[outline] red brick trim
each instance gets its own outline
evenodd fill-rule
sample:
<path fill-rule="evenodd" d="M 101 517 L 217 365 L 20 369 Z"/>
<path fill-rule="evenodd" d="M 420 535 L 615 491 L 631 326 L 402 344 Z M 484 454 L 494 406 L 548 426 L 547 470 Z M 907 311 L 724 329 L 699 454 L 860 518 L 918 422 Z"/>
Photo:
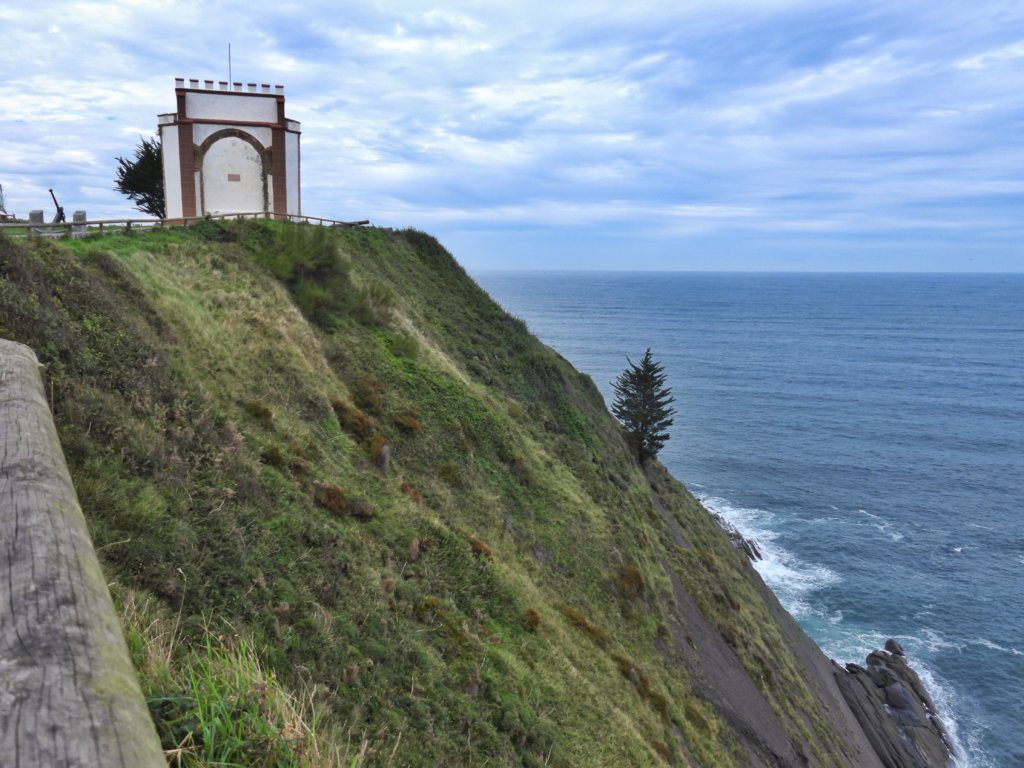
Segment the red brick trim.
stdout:
<path fill-rule="evenodd" d="M 198 118 L 182 120 L 180 119 L 170 123 L 165 123 L 162 125 L 176 125 L 184 123 L 199 125 L 203 124 L 232 126 L 253 127 L 277 128 L 282 127 L 286 132 L 298 134 L 302 132 L 283 127 L 280 123 L 271 122 L 249 121 Z"/>
<path fill-rule="evenodd" d="M 275 215 L 282 218 L 287 214 L 287 183 L 285 130 L 281 128 L 274 128 L 272 136 L 272 145 L 271 160 L 273 180 L 273 202 L 271 208 Z M 283 99 L 278 113 L 283 112 Z"/>
<path fill-rule="evenodd" d="M 195 148 L 193 142 L 193 128 L 191 122 L 178 125 L 178 142 L 179 164 L 182 210 L 182 216 L 187 217 L 196 216 Z M 184 109 L 184 98 L 182 97 L 178 100 L 182 102 L 179 108 Z"/>

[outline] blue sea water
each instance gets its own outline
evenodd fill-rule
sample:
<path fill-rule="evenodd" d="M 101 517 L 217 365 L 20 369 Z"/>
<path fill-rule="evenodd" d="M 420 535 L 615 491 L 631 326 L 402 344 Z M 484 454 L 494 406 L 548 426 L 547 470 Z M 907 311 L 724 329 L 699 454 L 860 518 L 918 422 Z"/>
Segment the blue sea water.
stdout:
<path fill-rule="evenodd" d="M 972 768 L 1024 766 L 1024 275 L 923 275 L 485 272 L 474 276 L 491 295 L 594 381 L 610 401 L 611 382 L 630 356 L 636 360 L 648 346 L 665 365 L 678 402 L 675 428 L 661 459 L 700 498 L 762 544 L 768 557 L 756 567 L 784 604 L 828 655 L 842 662 L 862 660 L 889 636 L 899 639 L 926 681 L 961 751 L 960 764 Z"/>

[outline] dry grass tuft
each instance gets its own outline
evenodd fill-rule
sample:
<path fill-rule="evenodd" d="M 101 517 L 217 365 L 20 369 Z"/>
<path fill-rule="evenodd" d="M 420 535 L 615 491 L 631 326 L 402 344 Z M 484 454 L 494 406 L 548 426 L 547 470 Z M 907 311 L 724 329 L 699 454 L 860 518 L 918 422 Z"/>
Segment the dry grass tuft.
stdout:
<path fill-rule="evenodd" d="M 226 765 L 274 765 L 292 768 L 351 768 L 362 764 L 361 756 L 348 754 L 344 739 L 336 727 L 328 721 L 328 697 L 324 688 L 302 684 L 298 694 L 286 689 L 263 664 L 251 640 L 234 634 L 230 625 L 224 635 L 205 627 L 205 642 L 189 650 L 180 644 L 180 615 L 171 615 L 155 600 L 131 590 L 117 589 L 115 593 L 126 640 L 169 764 L 178 768 L 209 768 Z"/>
<path fill-rule="evenodd" d="M 377 432 L 377 423 L 371 418 L 354 406 L 336 398 L 331 403 L 332 408 L 338 420 L 340 427 L 346 432 L 356 438 L 362 440 L 368 439 Z"/>
<path fill-rule="evenodd" d="M 523 617 L 522 623 L 525 630 L 531 633 L 535 633 L 538 629 L 540 624 L 540 615 L 536 609 L 531 608 L 526 610 Z"/>
<path fill-rule="evenodd" d="M 402 482 L 400 488 L 400 490 L 415 503 L 420 504 L 422 500 L 421 496 L 417 490 L 412 485 L 407 482 Z"/>
<path fill-rule="evenodd" d="M 644 597 L 646 590 L 646 583 L 641 572 L 637 566 L 633 564 L 627 564 L 622 566 L 617 576 L 616 581 L 619 588 L 625 597 L 630 600 L 634 600 Z"/>
<path fill-rule="evenodd" d="M 592 637 L 601 645 L 607 644 L 608 636 L 602 629 L 591 622 L 577 610 L 567 605 L 562 604 L 559 609 L 567 619 L 571 623 L 584 631 Z"/>
<path fill-rule="evenodd" d="M 413 436 L 421 434 L 422 428 L 415 414 L 408 413 L 398 417 L 395 421 L 396 427 L 403 433 L 407 435 Z"/>
<path fill-rule="evenodd" d="M 352 387 L 353 400 L 359 408 L 378 416 L 382 414 L 385 406 L 384 397 L 385 388 L 382 382 L 373 376 L 366 375 L 360 377 Z"/>
<path fill-rule="evenodd" d="M 482 557 L 488 559 L 492 559 L 493 555 L 491 548 L 483 542 L 474 537 L 470 537 L 470 543 L 473 554 L 478 557 Z"/>
<path fill-rule="evenodd" d="M 348 501 L 344 492 L 340 488 L 324 483 L 318 482 L 314 484 L 313 498 L 316 504 L 329 511 L 337 515 L 344 515 L 348 508 Z"/>

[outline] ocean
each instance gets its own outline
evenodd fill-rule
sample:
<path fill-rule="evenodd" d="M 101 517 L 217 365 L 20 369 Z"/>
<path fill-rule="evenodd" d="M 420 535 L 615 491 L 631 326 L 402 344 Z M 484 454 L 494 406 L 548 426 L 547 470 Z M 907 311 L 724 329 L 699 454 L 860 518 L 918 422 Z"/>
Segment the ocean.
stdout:
<path fill-rule="evenodd" d="M 783 603 L 828 655 L 840 662 L 860 662 L 890 636 L 900 640 L 931 691 L 967 768 L 1024 766 L 1024 431 L 1024 275 L 979 275 L 481 272 L 473 275 L 494 298 L 594 381 L 610 403 L 612 381 L 630 358 L 637 360 L 648 346 L 665 365 L 677 402 L 676 424 L 660 459 L 706 504 L 760 543 L 767 557 L 755 566 Z"/>

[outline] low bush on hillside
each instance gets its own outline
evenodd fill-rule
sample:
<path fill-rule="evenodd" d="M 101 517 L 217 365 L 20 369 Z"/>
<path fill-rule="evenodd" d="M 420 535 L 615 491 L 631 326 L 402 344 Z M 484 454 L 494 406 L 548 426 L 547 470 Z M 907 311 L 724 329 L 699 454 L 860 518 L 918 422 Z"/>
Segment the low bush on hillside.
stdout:
<path fill-rule="evenodd" d="M 404 358 L 414 360 L 418 357 L 420 350 L 420 346 L 415 337 L 410 334 L 403 332 L 394 332 L 388 338 L 388 346 L 392 354 L 400 358 Z"/>
<path fill-rule="evenodd" d="M 422 428 L 415 413 L 408 412 L 401 415 L 395 419 L 395 426 L 403 433 L 407 435 L 417 435 L 422 432 Z"/>
<path fill-rule="evenodd" d="M 336 399 L 330 403 L 342 429 L 352 436 L 360 440 L 369 439 L 377 430 L 377 424 L 373 419 L 354 406 L 344 401 Z"/>
<path fill-rule="evenodd" d="M 409 499 L 418 504 L 422 502 L 422 499 L 420 494 L 412 485 L 407 482 L 402 482 L 400 488 L 400 489 Z"/>
<path fill-rule="evenodd" d="M 317 482 L 314 486 L 313 497 L 315 502 L 321 507 L 333 513 L 340 515 L 346 513 L 348 508 L 348 500 L 345 494 L 340 488 L 324 483 Z"/>
<path fill-rule="evenodd" d="M 336 239 L 328 228 L 313 226 L 275 227 L 269 236 L 255 234 L 252 228 L 263 226 L 257 223 L 239 223 L 235 228 L 234 238 L 251 250 L 257 260 L 288 288 L 300 310 L 311 320 L 321 327 L 332 328 L 345 317 L 351 317 L 361 324 L 373 327 L 383 327 L 390 323 L 395 297 L 390 288 L 375 282 L 361 288 L 353 283 L 351 262 L 341 256 Z"/>
<path fill-rule="evenodd" d="M 642 574 L 638 567 L 633 564 L 626 564 L 621 567 L 616 578 L 616 583 L 622 593 L 627 599 L 634 600 L 643 597 L 646 590 L 646 584 Z"/>
<path fill-rule="evenodd" d="M 357 291 L 352 305 L 351 314 L 356 320 L 364 325 L 372 327 L 385 327 L 390 324 L 395 300 L 394 292 L 390 288 L 378 283 L 373 283 L 368 286 Z"/>
<path fill-rule="evenodd" d="M 471 537 L 470 542 L 471 548 L 474 555 L 487 559 L 492 559 L 493 555 L 491 548 L 486 544 L 475 537 Z"/>
<path fill-rule="evenodd" d="M 522 622 L 524 629 L 529 632 L 534 633 L 538 630 L 540 623 L 540 617 L 539 613 L 536 609 L 530 608 L 524 614 Z"/>
<path fill-rule="evenodd" d="M 365 445 L 366 454 L 380 469 L 387 469 L 386 463 L 389 463 L 390 455 L 390 450 L 388 441 L 386 437 L 378 432 L 372 435 L 367 441 Z"/>
<path fill-rule="evenodd" d="M 352 394 L 355 404 L 361 409 L 378 416 L 382 414 L 385 405 L 384 400 L 385 387 L 383 383 L 375 377 L 370 375 L 365 375 L 358 378 L 352 386 Z"/>

